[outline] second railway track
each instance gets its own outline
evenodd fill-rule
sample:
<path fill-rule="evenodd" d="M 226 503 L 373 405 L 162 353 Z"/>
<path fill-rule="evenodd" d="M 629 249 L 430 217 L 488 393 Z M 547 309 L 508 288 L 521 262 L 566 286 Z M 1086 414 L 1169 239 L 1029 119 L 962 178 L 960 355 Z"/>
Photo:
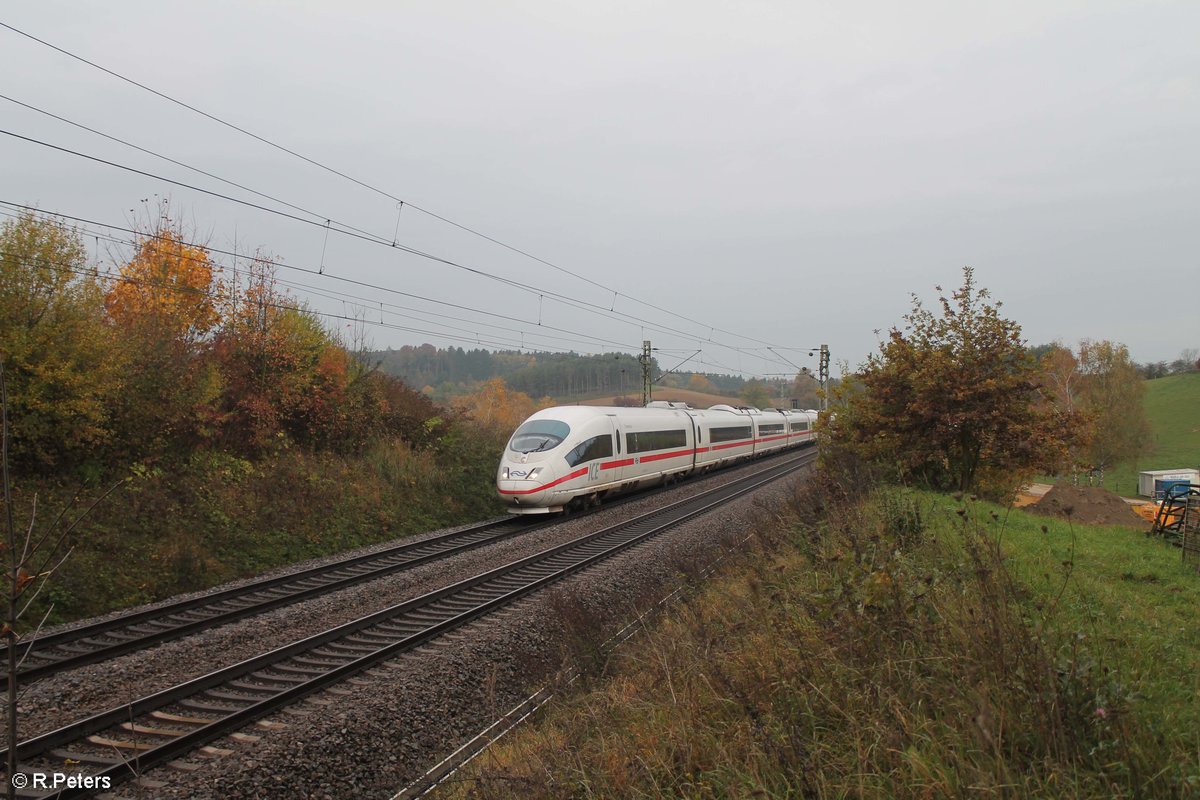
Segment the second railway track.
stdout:
<path fill-rule="evenodd" d="M 40 636 L 17 645 L 18 677 L 23 683 L 148 648 L 189 635 L 386 576 L 562 522 L 561 518 L 530 520 L 526 517 L 487 520 L 458 530 L 270 578 L 259 579 L 227 589 Z M 605 506 L 609 509 L 638 495 L 627 495 Z M 0 689 L 7 685 L 7 677 L 0 674 Z M 6 647 L 0 646 L 0 661 L 5 657 Z M 593 513 L 589 510 L 571 518 Z"/>
<path fill-rule="evenodd" d="M 36 638 L 32 643 L 17 644 L 17 659 L 23 664 L 17 674 L 23 682 L 150 647 L 190 634 L 398 572 L 553 524 L 557 520 L 544 520 L 532 523 L 524 519 L 489 520 L 460 530 L 272 578 L 262 579 L 207 595 L 173 603 Z M 0 688 L 8 683 L 5 676 L 0 676 Z M 0 648 L 1 659 L 6 649 Z"/>

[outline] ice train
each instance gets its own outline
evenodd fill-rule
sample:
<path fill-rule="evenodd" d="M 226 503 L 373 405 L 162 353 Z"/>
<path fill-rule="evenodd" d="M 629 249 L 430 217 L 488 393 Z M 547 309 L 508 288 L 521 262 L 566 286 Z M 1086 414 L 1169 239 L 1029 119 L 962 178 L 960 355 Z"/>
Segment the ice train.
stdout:
<path fill-rule="evenodd" d="M 719 405 L 700 411 L 680 402 L 654 401 L 645 408 L 565 406 L 544 409 L 529 417 L 510 438 L 498 468 L 497 489 L 512 514 L 553 513 L 597 503 L 606 496 L 633 488 L 666 483 L 744 459 L 813 442 L 816 411 L 747 408 Z"/>

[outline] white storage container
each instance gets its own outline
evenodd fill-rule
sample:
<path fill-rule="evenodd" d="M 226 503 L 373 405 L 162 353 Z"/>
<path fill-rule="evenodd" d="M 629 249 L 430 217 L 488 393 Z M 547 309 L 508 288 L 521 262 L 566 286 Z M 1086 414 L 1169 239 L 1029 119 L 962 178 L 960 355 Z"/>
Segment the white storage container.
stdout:
<path fill-rule="evenodd" d="M 1167 489 L 1172 485 L 1180 483 L 1200 485 L 1200 470 L 1194 469 L 1178 469 L 1174 470 L 1156 470 L 1139 472 L 1138 494 L 1153 499 L 1162 499 Z"/>

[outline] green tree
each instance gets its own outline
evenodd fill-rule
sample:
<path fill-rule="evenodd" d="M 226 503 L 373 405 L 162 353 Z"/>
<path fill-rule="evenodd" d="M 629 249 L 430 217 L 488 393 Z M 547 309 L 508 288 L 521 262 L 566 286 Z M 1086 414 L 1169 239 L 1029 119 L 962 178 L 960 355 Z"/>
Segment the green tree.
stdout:
<path fill-rule="evenodd" d="M 976 289 L 972 268 L 965 268 L 963 286 L 940 300 L 940 315 L 925 309 L 915 295 L 903 329 L 893 328 L 859 375 L 835 392 L 836 409 L 824 425 L 832 451 L 847 451 L 894 468 L 901 479 L 919 481 L 937 488 L 973 489 L 982 482 L 1001 490 L 1061 457 L 1061 441 L 1052 409 L 1037 396 L 1038 366 L 1021 339 L 1019 325 L 999 315 L 1000 304 L 991 304 L 987 289 Z"/>
<path fill-rule="evenodd" d="M 1108 341 L 1083 340 L 1080 344 L 1078 360 L 1081 376 L 1080 393 L 1083 406 L 1095 421 L 1087 452 L 1091 467 L 1098 472 L 1102 484 L 1105 470 L 1118 464 L 1132 462 L 1145 453 L 1150 441 L 1150 425 L 1144 409 L 1144 383 L 1137 365 L 1131 361 L 1126 346 Z"/>
<path fill-rule="evenodd" d="M 798 407 L 804 409 L 815 409 L 820 407 L 820 397 L 818 393 L 820 389 L 819 381 L 810 372 L 798 372 L 792 382 L 790 398 L 796 401 Z"/>
<path fill-rule="evenodd" d="M 1083 397 L 1084 377 L 1080 369 L 1079 361 L 1071 349 L 1056 342 L 1049 345 L 1031 349 L 1031 353 L 1041 353 L 1039 360 L 1041 375 L 1039 379 L 1043 399 L 1052 409 L 1054 414 L 1063 421 L 1059 428 L 1062 434 L 1061 460 L 1052 471 L 1056 474 L 1068 472 L 1076 476 L 1087 460 L 1087 452 L 1094 432 L 1095 416 L 1087 407 Z"/>
<path fill-rule="evenodd" d="M 744 384 L 740 391 L 739 396 L 746 405 L 761 408 L 773 406 L 770 389 L 763 381 L 757 380 L 751 380 Z"/>
<path fill-rule="evenodd" d="M 8 363 L 12 463 L 15 468 L 49 470 L 86 461 L 110 438 L 109 400 L 116 394 L 116 364 L 110 353 L 113 338 L 104 318 L 103 294 L 96 276 L 88 269 L 86 252 L 77 231 L 55 220 L 26 213 L 0 227 L 0 353 Z"/>

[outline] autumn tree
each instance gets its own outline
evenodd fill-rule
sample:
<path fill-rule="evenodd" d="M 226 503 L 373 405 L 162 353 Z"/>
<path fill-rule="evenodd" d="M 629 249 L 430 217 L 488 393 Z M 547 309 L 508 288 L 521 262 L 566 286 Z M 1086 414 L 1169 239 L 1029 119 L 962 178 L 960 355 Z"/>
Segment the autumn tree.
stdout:
<path fill-rule="evenodd" d="M 236 449 L 255 451 L 267 449 L 280 433 L 294 441 L 317 444 L 330 443 L 344 433 L 349 418 L 348 387 L 363 371 L 362 365 L 354 360 L 313 314 L 279 290 L 271 257 L 261 254 L 251 259 L 242 281 L 234 290 L 230 309 L 213 345 L 224 383 L 218 424 L 224 441 Z"/>
<path fill-rule="evenodd" d="M 713 383 L 704 375 L 700 373 L 692 373 L 687 384 L 687 388 L 692 391 L 709 394 L 717 394 L 717 389 Z"/>
<path fill-rule="evenodd" d="M 183 229 L 168 217 L 164 203 L 156 220 L 139 236 L 130 259 L 121 264 L 106 296 L 105 306 L 117 332 L 115 356 L 122 361 L 122 388 L 116 407 L 125 459 L 156 457 L 173 450 L 183 453 L 211 436 L 210 420 L 221 392 L 220 374 L 207 356 L 207 336 L 220 319 L 218 270 L 203 247 L 190 243 Z"/>
<path fill-rule="evenodd" d="M 133 257 L 123 265 L 105 300 L 109 315 L 124 328 L 153 327 L 159 336 L 191 342 L 210 331 L 218 321 L 214 280 L 216 269 L 205 248 L 186 242 L 182 230 L 165 218 L 157 228 L 140 237 Z"/>
<path fill-rule="evenodd" d="M 1037 401 L 1037 363 L 1023 345 L 1018 324 L 999 315 L 1000 303 L 990 303 L 988 290 L 976 288 L 972 269 L 965 267 L 963 287 L 939 298 L 940 314 L 925 309 L 915 295 L 903 328 L 893 328 L 858 376 L 835 394 L 836 410 L 824 423 L 828 446 L 835 451 L 846 451 L 892 468 L 900 479 L 918 481 L 937 488 L 973 489 L 985 481 L 988 488 L 1005 489 L 1032 472 L 1056 461 L 1062 448 L 1054 417 L 1047 405 Z"/>
<path fill-rule="evenodd" d="M 540 401 L 535 401 L 526 393 L 513 390 L 499 377 L 483 382 L 478 392 L 455 399 L 454 408 L 469 416 L 476 424 L 504 435 L 511 433 L 529 416 L 537 410 L 553 405 L 553 400 L 545 397 Z"/>
<path fill-rule="evenodd" d="M 114 363 L 109 354 L 112 338 L 104 320 L 102 291 L 94 273 L 88 269 L 86 253 L 78 232 L 52 219 L 26 213 L 0 226 L 0 354 L 7 362 L 12 433 L 11 452 L 14 468 L 53 469 L 86 462 L 110 437 L 110 401 L 117 392 Z"/>
<path fill-rule="evenodd" d="M 1082 403 L 1094 421 L 1088 452 L 1091 467 L 1098 472 L 1102 484 L 1105 470 L 1118 464 L 1132 462 L 1145 452 L 1150 442 L 1150 427 L 1144 406 L 1144 383 L 1137 365 L 1131 361 L 1126 346 L 1108 341 L 1083 340 L 1079 348 L 1080 392 Z"/>

